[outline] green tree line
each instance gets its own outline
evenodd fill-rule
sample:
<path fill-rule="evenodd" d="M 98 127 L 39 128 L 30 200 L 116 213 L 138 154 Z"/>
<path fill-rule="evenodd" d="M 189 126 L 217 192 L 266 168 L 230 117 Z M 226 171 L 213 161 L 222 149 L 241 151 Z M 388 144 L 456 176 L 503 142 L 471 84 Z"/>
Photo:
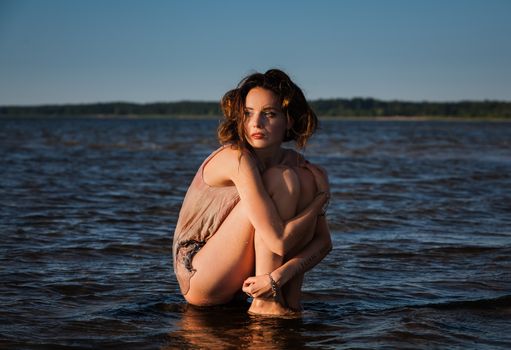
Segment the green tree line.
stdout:
<path fill-rule="evenodd" d="M 511 118 L 511 102 L 497 101 L 424 102 L 384 101 L 370 98 L 339 99 L 320 99 L 311 101 L 311 106 L 318 116 L 347 117 L 365 116 L 370 117 L 399 116 L 479 117 L 486 117 Z M 175 102 L 150 103 L 144 104 L 119 102 L 103 103 L 26 106 L 0 106 L 0 117 L 19 116 L 50 116 L 54 117 L 65 116 L 124 116 L 128 115 L 147 116 L 221 116 L 220 103 L 203 101 L 181 101 Z"/>

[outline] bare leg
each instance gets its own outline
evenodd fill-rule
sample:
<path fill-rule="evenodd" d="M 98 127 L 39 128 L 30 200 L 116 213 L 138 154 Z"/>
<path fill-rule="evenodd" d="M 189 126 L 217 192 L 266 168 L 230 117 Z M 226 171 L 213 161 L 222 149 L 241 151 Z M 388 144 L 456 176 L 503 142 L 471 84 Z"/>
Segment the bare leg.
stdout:
<path fill-rule="evenodd" d="M 315 186 L 314 179 L 307 177 L 307 170 L 298 168 L 294 169 L 282 167 L 269 168 L 264 174 L 263 179 L 266 188 L 273 200 L 280 215 L 283 220 L 287 220 L 293 217 L 312 200 Z M 249 311 L 249 313 L 279 315 L 286 314 L 291 311 L 284 306 L 290 307 L 293 311 L 300 310 L 301 286 L 303 279 L 303 275 L 299 275 L 292 279 L 282 290 L 281 299 L 276 301 L 271 299 L 254 299 Z M 271 272 L 283 264 L 285 257 L 280 256 L 270 251 L 256 231 L 254 239 L 256 263 L 256 275 L 262 275 Z M 312 238 L 314 231 L 309 232 L 305 232 L 301 244 L 293 249 L 288 256 L 292 256 L 304 247 Z"/>
<path fill-rule="evenodd" d="M 303 168 L 294 168 L 300 180 L 300 196 L 298 201 L 297 212 L 302 211 L 313 199 L 317 191 L 315 181 L 310 171 Z M 304 275 L 300 274 L 291 279 L 283 288 L 282 292 L 285 298 L 288 307 L 295 311 L 298 311 L 302 309 L 301 304 L 301 291 Z M 305 233 L 300 244 L 287 254 L 286 260 L 298 254 L 312 239 L 316 229 L 310 231 Z"/>
<path fill-rule="evenodd" d="M 239 202 L 215 233 L 195 256 L 193 260 L 193 266 L 197 270 L 190 282 L 190 291 L 184 296 L 189 303 L 200 306 L 215 305 L 229 302 L 235 294 L 240 290 L 244 280 L 253 274 L 254 268 L 254 230 Z"/>
<path fill-rule="evenodd" d="M 217 231 L 194 257 L 193 266 L 197 270 L 190 282 L 190 288 L 185 298 L 189 303 L 199 306 L 216 305 L 229 302 L 240 289 L 245 279 L 254 274 L 255 262 L 255 244 L 259 246 L 258 270 L 267 273 L 282 265 L 283 257 L 275 255 L 263 245 L 261 245 L 262 241 L 255 238 L 254 230 L 240 202 L 231 212 Z M 315 188 L 310 190 L 310 183 L 314 184 L 313 180 L 309 183 L 303 173 L 308 171 L 301 168 L 294 172 L 287 169 L 287 181 L 274 181 L 279 176 L 271 176 L 269 172 L 265 178 L 265 182 L 270 195 L 273 193 L 274 200 L 278 199 L 277 207 L 282 217 L 289 218 L 294 216 L 298 209 L 305 207 L 310 201 L 308 193 L 315 193 Z M 293 308 L 299 304 L 301 284 L 301 277 L 298 276 L 287 284 L 283 291 L 283 296 Z M 287 196 L 277 194 L 283 183 L 288 188 L 291 195 Z M 273 303 L 280 313 L 286 312 L 282 304 Z M 304 237 L 303 247 L 310 241 L 310 237 Z M 298 175 L 299 182 L 297 187 L 296 175 Z"/>

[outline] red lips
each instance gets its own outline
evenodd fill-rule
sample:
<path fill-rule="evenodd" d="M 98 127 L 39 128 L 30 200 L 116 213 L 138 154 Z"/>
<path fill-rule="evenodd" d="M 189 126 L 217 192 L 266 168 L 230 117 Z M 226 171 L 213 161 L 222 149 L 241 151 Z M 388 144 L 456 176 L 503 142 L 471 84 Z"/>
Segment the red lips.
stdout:
<path fill-rule="evenodd" d="M 256 139 L 262 139 L 266 136 L 262 133 L 253 133 L 252 135 L 251 133 L 251 138 Z"/>

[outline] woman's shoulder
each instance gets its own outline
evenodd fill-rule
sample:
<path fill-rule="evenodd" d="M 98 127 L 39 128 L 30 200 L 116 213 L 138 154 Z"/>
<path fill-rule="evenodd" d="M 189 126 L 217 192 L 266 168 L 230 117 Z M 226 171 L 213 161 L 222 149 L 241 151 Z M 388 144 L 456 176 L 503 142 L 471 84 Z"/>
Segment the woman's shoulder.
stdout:
<path fill-rule="evenodd" d="M 235 150 L 229 145 L 223 145 L 218 148 L 212 152 L 210 154 L 205 160 L 203 164 L 205 166 L 209 164 L 212 164 L 220 162 L 221 163 L 225 163 L 228 159 L 233 157 L 235 152 Z"/>
<path fill-rule="evenodd" d="M 247 165 L 252 168 L 256 163 L 251 154 L 248 150 L 241 148 L 241 149 L 234 145 L 227 144 L 222 146 L 216 150 L 212 152 L 204 164 L 211 163 L 219 167 L 224 171 L 228 172 L 234 168 L 238 169 L 240 166 Z"/>
<path fill-rule="evenodd" d="M 239 157 L 239 151 L 229 145 L 224 145 L 212 152 L 204 162 L 202 168 L 202 177 L 204 182 L 211 187 L 223 187 L 232 185 L 232 173 L 234 172 L 236 159 Z"/>
<path fill-rule="evenodd" d="M 247 150 L 238 148 L 236 145 L 232 144 L 225 144 L 220 147 L 216 150 L 211 153 L 210 158 L 223 158 L 223 160 L 230 159 L 239 161 L 241 157 L 246 155 L 250 157 L 250 152 Z"/>

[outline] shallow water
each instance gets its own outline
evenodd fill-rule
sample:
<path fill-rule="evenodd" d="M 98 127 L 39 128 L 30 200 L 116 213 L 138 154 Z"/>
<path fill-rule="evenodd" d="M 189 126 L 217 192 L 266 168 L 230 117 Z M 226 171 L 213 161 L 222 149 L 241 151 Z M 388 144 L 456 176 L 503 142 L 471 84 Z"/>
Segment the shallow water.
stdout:
<path fill-rule="evenodd" d="M 511 347 L 511 123 L 426 121 L 422 122 L 326 121 L 305 152 L 309 159 L 326 167 L 330 175 L 332 199 L 328 214 L 335 248 L 320 266 L 307 274 L 304 286 L 304 316 L 295 320 L 254 318 L 246 314 L 246 303 L 203 309 L 187 306 L 181 297 L 172 270 L 171 247 L 173 229 L 184 193 L 202 159 L 218 146 L 213 135 L 217 121 L 154 120 L 47 120 L 0 120 L 1 201 L 0 212 L 0 348 L 137 348 L 337 348 L 342 349 L 393 348 L 505 349 Z"/>

